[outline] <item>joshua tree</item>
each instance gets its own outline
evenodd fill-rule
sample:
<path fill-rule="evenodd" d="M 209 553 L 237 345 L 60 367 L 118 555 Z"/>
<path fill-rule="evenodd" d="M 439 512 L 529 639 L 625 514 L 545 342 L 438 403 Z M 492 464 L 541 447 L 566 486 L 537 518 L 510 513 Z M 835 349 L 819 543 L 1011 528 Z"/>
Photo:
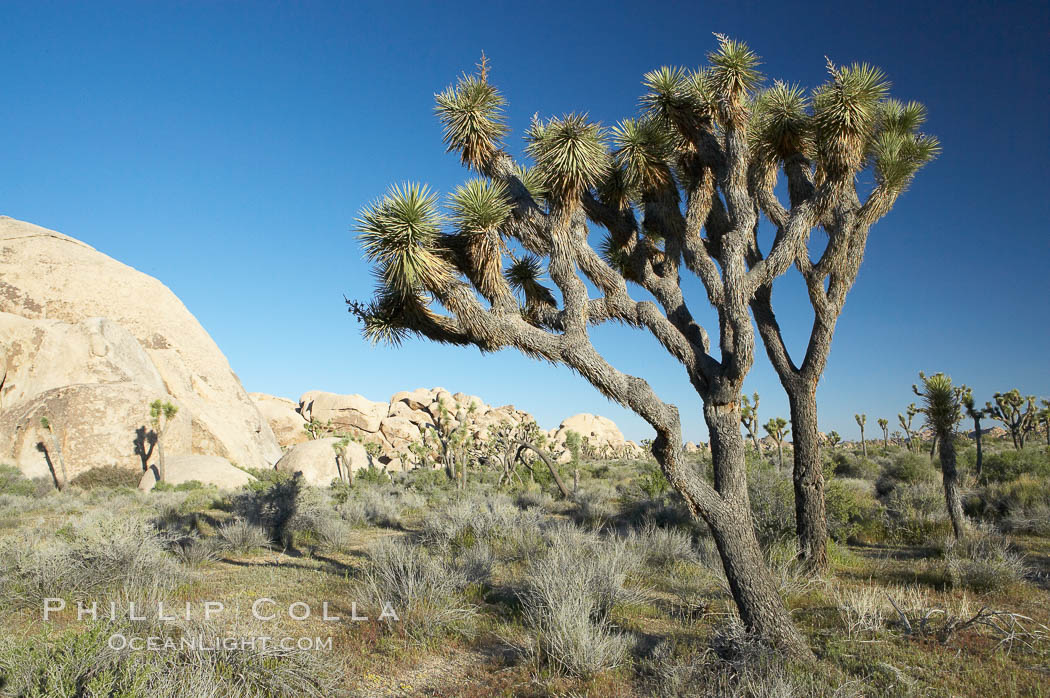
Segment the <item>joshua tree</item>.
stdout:
<path fill-rule="evenodd" d="M 902 432 L 896 430 L 892 433 L 892 437 L 896 445 L 900 448 L 903 444 L 903 436 Z"/>
<path fill-rule="evenodd" d="M 972 391 L 969 387 L 964 387 L 961 397 L 961 404 L 967 416 L 972 419 L 974 424 L 976 451 L 975 474 L 976 479 L 980 480 L 982 476 L 983 460 L 983 455 L 981 418 L 987 415 L 985 410 L 976 407 Z"/>
<path fill-rule="evenodd" d="M 888 427 L 889 423 L 887 419 L 882 418 L 878 418 L 877 422 L 883 432 L 884 436 L 884 450 L 888 451 L 889 435 Z"/>
<path fill-rule="evenodd" d="M 1043 409 L 1039 413 L 1039 418 L 1044 428 L 1045 434 L 1046 432 L 1047 445 L 1050 446 L 1050 400 L 1042 400 Z"/>
<path fill-rule="evenodd" d="M 163 438 L 171 421 L 178 412 L 178 407 L 169 402 L 158 399 L 150 403 L 150 414 L 152 423 L 157 434 L 158 462 L 158 481 L 166 482 L 166 471 Z"/>
<path fill-rule="evenodd" d="M 532 123 L 526 138 L 534 168 L 520 167 L 502 146 L 504 97 L 488 82 L 487 65 L 436 97 L 447 145 L 483 177 L 457 189 L 445 217 L 426 186 L 398 186 L 362 213 L 358 225 L 367 257 L 376 265 L 380 288 L 372 304 L 350 303 L 369 338 L 397 343 L 414 333 L 439 341 L 494 351 L 506 347 L 574 369 L 606 396 L 636 412 L 655 429 L 654 456 L 693 514 L 709 524 L 744 626 L 768 643 L 796 655 L 810 655 L 777 594 L 757 542 L 748 505 L 740 419 L 740 392 L 754 359 L 754 335 L 748 309 L 761 291 L 794 265 L 809 269 L 827 303 L 838 308 L 839 268 L 857 266 L 868 227 L 887 212 L 916 169 L 936 152 L 936 142 L 915 133 L 922 110 L 886 100 L 883 73 L 867 66 L 833 67 L 828 82 L 813 92 L 811 106 L 801 90 L 779 83 L 759 92 L 758 57 L 742 43 L 719 37 L 719 48 L 710 54 L 711 67 L 695 72 L 667 67 L 648 74 L 641 118 L 624 120 L 609 131 L 577 114 Z M 661 400 L 645 380 L 618 371 L 593 347 L 588 329 L 607 322 L 619 322 L 651 333 L 682 368 L 701 400 L 711 436 L 714 483 L 709 485 L 683 459 L 678 408 Z M 826 539 L 819 459 L 802 460 L 808 470 L 796 479 L 808 493 L 796 508 L 806 523 L 806 555 L 823 567 Z M 683 270 L 697 275 L 717 313 L 717 352 L 688 307 L 680 280 Z M 826 255 L 811 265 L 805 258 L 810 232 L 819 225 L 832 239 Z M 758 236 L 760 211 L 777 230 L 767 254 L 761 253 Z M 784 206 L 774 193 L 781 164 L 789 173 L 790 203 Z M 587 218 L 608 231 L 600 253 L 590 246 Z M 873 187 L 861 201 L 854 187 L 861 169 L 871 166 Z M 813 392 L 822 367 L 808 361 L 804 391 Z M 639 285 L 656 303 L 632 299 L 627 282 Z M 541 285 L 542 258 L 559 295 Z M 826 293 L 825 278 L 837 290 Z M 440 230 L 446 220 L 455 231 Z"/>
<path fill-rule="evenodd" d="M 867 452 L 865 436 L 866 414 L 855 414 L 855 420 L 860 428 L 862 447 L 862 456 L 866 459 L 868 455 Z"/>
<path fill-rule="evenodd" d="M 444 400 L 438 400 L 436 412 L 429 410 L 434 423 L 423 431 L 424 442 L 431 442 L 437 460 L 444 468 L 449 479 L 457 482 L 461 488 L 465 486 L 465 453 L 469 436 L 467 425 L 467 412 L 461 410 L 454 417 L 446 406 Z M 476 410 L 473 402 L 468 409 L 471 414 Z"/>
<path fill-rule="evenodd" d="M 531 451 L 539 457 L 548 468 L 562 496 L 568 498 L 571 494 L 562 480 L 552 457 L 542 446 L 543 436 L 537 424 L 531 418 L 517 424 L 506 421 L 488 427 L 488 437 L 483 443 L 481 448 L 486 457 L 499 463 L 503 468 L 497 486 L 501 485 L 505 480 L 509 481 L 517 462 L 524 462 L 525 451 Z M 580 436 L 570 430 L 569 435 L 575 434 Z M 578 468 L 574 472 L 578 477 Z"/>
<path fill-rule="evenodd" d="M 815 567 L 826 568 L 823 480 L 819 447 L 816 390 L 829 354 L 835 327 L 859 270 L 871 226 L 889 212 L 918 170 L 939 152 L 938 140 L 918 132 L 925 119 L 925 108 L 917 102 L 902 103 L 886 97 L 889 85 L 881 71 L 868 65 L 835 66 L 828 62 L 831 80 L 808 100 L 801 90 L 779 83 L 764 96 L 770 111 L 753 143 L 759 158 L 767 158 L 783 170 L 792 207 L 806 200 L 833 180 L 828 207 L 821 207 L 820 224 L 828 238 L 814 260 L 805 245 L 797 250 L 795 263 L 806 285 L 815 317 L 802 362 L 796 363 L 785 344 L 772 303 L 772 283 L 763 284 L 750 303 L 767 354 L 788 396 L 793 433 L 794 480 L 799 543 Z M 773 194 L 776 168 L 758 169 L 753 179 L 762 213 L 779 228 L 789 215 Z M 866 199 L 857 190 L 857 182 L 869 171 L 876 184 Z"/>
<path fill-rule="evenodd" d="M 1015 448 L 1019 450 L 1023 448 L 1027 435 L 1035 429 L 1038 413 L 1035 396 L 1022 396 L 1018 390 L 1014 389 L 1006 393 L 995 393 L 993 397 L 994 402 L 987 402 L 985 412 L 988 416 L 1002 423 L 1009 430 Z"/>
<path fill-rule="evenodd" d="M 351 439 L 349 436 L 343 436 L 341 439 L 332 445 L 336 458 L 337 471 L 341 481 L 349 485 L 353 484 L 352 472 L 346 451 Z"/>
<path fill-rule="evenodd" d="M 68 475 L 62 453 L 60 442 L 56 435 L 51 421 L 46 415 L 40 418 L 40 424 L 47 434 L 49 445 L 49 449 L 44 449 L 51 466 L 52 474 L 57 489 L 61 491 L 68 482 Z"/>
<path fill-rule="evenodd" d="M 757 435 L 758 425 L 758 419 L 759 395 L 756 391 L 753 395 L 753 402 L 745 395 L 741 395 L 741 406 L 740 410 L 741 418 L 741 422 L 746 429 L 752 441 L 757 456 L 760 455 L 761 451 Z"/>
<path fill-rule="evenodd" d="M 912 427 L 913 418 L 918 414 L 918 409 L 914 403 L 911 403 L 906 410 L 907 419 L 905 419 L 905 414 L 899 413 L 898 416 L 899 422 L 907 438 L 907 444 L 909 451 L 913 450 L 914 433 Z"/>
<path fill-rule="evenodd" d="M 789 432 L 786 428 L 789 422 L 781 417 L 776 417 L 769 420 L 763 427 L 769 436 L 773 438 L 777 445 L 778 455 L 778 468 L 783 469 L 783 458 L 782 449 L 783 441 Z"/>
<path fill-rule="evenodd" d="M 961 418 L 964 395 L 969 390 L 964 386 L 954 387 L 949 376 L 939 373 L 928 377 L 921 371 L 919 374 L 922 386 L 913 385 L 913 390 L 922 400 L 922 407 L 918 410 L 925 416 L 927 425 L 932 428 L 936 439 L 940 442 L 940 458 L 945 499 L 955 538 L 959 540 L 965 537 L 967 527 L 958 486 L 954 440 L 955 427 Z"/>
<path fill-rule="evenodd" d="M 827 436 L 827 440 L 830 448 L 833 452 L 835 448 L 841 441 L 841 437 L 838 432 L 833 430 Z"/>

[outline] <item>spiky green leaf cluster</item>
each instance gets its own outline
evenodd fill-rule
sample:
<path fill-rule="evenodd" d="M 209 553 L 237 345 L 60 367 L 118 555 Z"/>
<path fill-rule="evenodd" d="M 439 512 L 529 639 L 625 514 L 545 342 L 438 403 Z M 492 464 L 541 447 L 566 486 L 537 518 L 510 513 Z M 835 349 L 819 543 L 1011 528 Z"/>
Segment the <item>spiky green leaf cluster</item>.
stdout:
<path fill-rule="evenodd" d="M 707 69 L 692 73 L 681 67 L 664 66 L 644 74 L 643 84 L 647 91 L 639 101 L 645 118 L 656 119 L 666 124 L 673 124 L 683 131 L 691 132 L 713 117 L 716 111 L 716 99 L 710 78 L 712 73 Z"/>
<path fill-rule="evenodd" d="M 614 148 L 613 155 L 617 171 L 622 172 L 628 198 L 634 198 L 647 192 L 665 187 L 674 183 L 672 171 L 668 161 L 673 156 L 673 140 L 667 129 L 655 118 L 640 119 L 625 119 L 612 128 Z"/>
<path fill-rule="evenodd" d="M 881 70 L 866 63 L 837 67 L 829 63 L 830 80 L 813 92 L 813 110 L 817 153 L 827 177 L 840 181 L 854 174 L 861 166 L 867 145 L 870 141 L 878 121 L 880 103 L 887 94 L 890 84 Z"/>
<path fill-rule="evenodd" d="M 553 118 L 546 122 L 534 121 L 527 135 L 528 144 L 526 150 L 535 162 L 535 169 L 553 198 L 561 202 L 575 200 L 585 191 L 599 184 L 609 170 L 610 162 L 605 142 L 605 131 L 599 124 L 588 122 L 586 114 L 569 114 L 560 118 Z"/>
<path fill-rule="evenodd" d="M 466 234 L 474 234 L 495 231 L 509 216 L 513 208 L 505 184 L 477 177 L 458 187 L 450 197 L 449 207 L 451 220 L 459 231 Z"/>
<path fill-rule="evenodd" d="M 406 297 L 414 296 L 425 289 L 430 290 L 445 286 L 455 276 L 451 267 L 438 251 L 438 241 L 442 219 L 436 204 L 437 197 L 424 185 L 412 183 L 393 186 L 386 196 L 365 209 L 357 220 L 356 228 L 366 256 L 375 266 L 383 287 L 398 295 Z"/>
<path fill-rule="evenodd" d="M 437 113 L 444 128 L 443 137 L 449 152 L 459 152 L 464 165 L 478 169 L 501 147 L 501 141 L 508 129 L 504 121 L 503 108 L 506 102 L 498 90 L 487 81 L 487 76 L 481 75 L 463 75 L 454 87 L 450 87 L 435 96 Z"/>
<path fill-rule="evenodd" d="M 749 130 L 752 154 L 768 167 L 774 167 L 780 162 L 796 153 L 811 156 L 813 147 L 813 127 L 809 109 L 809 100 L 801 87 L 777 81 L 771 88 L 758 94 L 752 105 L 752 118 Z"/>
<path fill-rule="evenodd" d="M 524 296 L 527 303 L 554 306 L 556 302 L 551 291 L 540 282 L 543 271 L 541 260 L 532 254 L 526 254 L 508 267 L 504 273 L 505 279 L 512 289 Z"/>
<path fill-rule="evenodd" d="M 529 168 L 518 164 L 515 168 L 516 175 L 537 204 L 541 206 L 545 206 L 548 195 L 545 184 L 540 173 L 534 168 Z"/>
<path fill-rule="evenodd" d="M 748 47 L 746 43 L 720 35 L 715 35 L 719 42 L 719 49 L 708 53 L 708 59 L 711 64 L 710 75 L 710 83 L 721 102 L 724 109 L 731 111 L 734 107 L 743 103 L 747 95 L 762 83 L 763 77 L 757 67 L 761 64 L 758 55 Z"/>
<path fill-rule="evenodd" d="M 913 385 L 913 390 L 923 401 L 917 411 L 926 417 L 927 424 L 939 434 L 945 434 L 950 432 L 961 418 L 962 398 L 963 393 L 962 389 L 953 386 L 951 378 L 942 372 L 929 376 L 920 371 L 921 388 Z"/>
<path fill-rule="evenodd" d="M 633 269 L 629 255 L 626 249 L 621 245 L 610 235 L 606 235 L 600 243 L 599 253 L 605 262 L 627 280 L 635 280 L 636 276 Z"/>
<path fill-rule="evenodd" d="M 918 131 L 925 121 L 926 115 L 924 106 L 914 101 L 904 104 L 891 98 L 880 103 L 878 118 L 878 130 L 869 147 L 869 156 L 874 166 L 876 181 L 881 185 L 896 192 L 904 190 L 921 167 L 936 157 L 941 150 L 937 138 L 924 135 Z"/>

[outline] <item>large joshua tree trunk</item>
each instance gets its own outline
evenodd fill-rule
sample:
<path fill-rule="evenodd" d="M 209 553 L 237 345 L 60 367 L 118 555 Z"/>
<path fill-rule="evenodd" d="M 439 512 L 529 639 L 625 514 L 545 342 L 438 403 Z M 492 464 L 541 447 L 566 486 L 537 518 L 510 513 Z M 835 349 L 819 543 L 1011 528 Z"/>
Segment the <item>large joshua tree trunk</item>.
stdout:
<path fill-rule="evenodd" d="M 827 527 L 823 472 L 820 450 L 815 389 L 815 384 L 810 387 L 793 385 L 787 391 L 793 428 L 793 481 L 795 497 L 796 531 L 801 554 L 811 569 L 820 572 L 828 567 L 826 543 Z"/>
<path fill-rule="evenodd" d="M 797 657 L 810 657 L 806 643 L 791 620 L 773 582 L 756 536 L 747 490 L 743 439 L 739 427 L 739 412 L 735 404 L 723 405 L 708 404 L 703 410 L 709 430 L 716 490 L 722 495 L 723 504 L 714 511 L 702 516 L 711 529 L 730 587 L 742 620 L 747 628 L 776 647 Z"/>
<path fill-rule="evenodd" d="M 965 537 L 967 529 L 966 520 L 962 505 L 958 484 L 958 477 L 954 441 L 951 433 L 937 435 L 940 446 L 939 450 L 943 484 L 947 508 L 956 540 L 961 540 Z"/>

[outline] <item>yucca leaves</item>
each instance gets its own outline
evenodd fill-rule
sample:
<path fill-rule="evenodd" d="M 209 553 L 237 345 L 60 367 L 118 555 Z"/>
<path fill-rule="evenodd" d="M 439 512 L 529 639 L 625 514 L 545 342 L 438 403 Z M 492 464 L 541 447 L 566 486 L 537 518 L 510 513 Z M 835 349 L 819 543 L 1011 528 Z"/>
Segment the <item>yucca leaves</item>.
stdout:
<path fill-rule="evenodd" d="M 812 121 L 809 111 L 809 102 L 802 87 L 786 84 L 778 81 L 770 88 L 758 94 L 752 106 L 752 119 L 749 131 L 752 152 L 769 166 L 774 166 L 779 162 L 796 153 L 810 154 L 812 147 Z"/>
<path fill-rule="evenodd" d="M 367 258 L 376 265 L 377 274 L 386 288 L 407 298 L 423 289 L 430 290 L 443 287 L 452 281 L 454 274 L 452 267 L 436 252 L 442 218 L 436 206 L 437 197 L 424 185 L 413 183 L 393 186 L 384 198 L 365 209 L 357 220 L 356 228 Z"/>
<path fill-rule="evenodd" d="M 718 99 L 725 119 L 735 123 L 740 119 L 743 113 L 742 107 L 747 97 L 762 81 L 763 77 L 757 68 L 760 63 L 759 57 L 744 43 L 716 33 L 720 48 L 708 54 L 708 59 L 711 64 L 709 83 Z"/>
<path fill-rule="evenodd" d="M 621 245 L 610 235 L 606 235 L 603 239 L 600 245 L 599 252 L 601 256 L 608 265 L 627 280 L 635 280 L 635 276 L 627 250 Z"/>
<path fill-rule="evenodd" d="M 691 132 L 715 115 L 716 98 L 711 79 L 711 71 L 707 69 L 692 73 L 681 67 L 664 66 L 656 70 L 646 73 L 643 79 L 643 85 L 647 91 L 640 99 L 640 105 L 646 118 L 660 121 L 677 126 L 681 132 Z"/>
<path fill-rule="evenodd" d="M 495 231 L 507 218 L 513 209 L 513 205 L 508 195 L 506 187 L 503 183 L 479 178 L 475 178 L 458 187 L 449 200 L 450 219 L 461 233 L 472 234 Z"/>
<path fill-rule="evenodd" d="M 545 184 L 540 173 L 534 168 L 528 168 L 522 165 L 515 166 L 515 173 L 538 206 L 545 206 L 548 194 Z"/>
<path fill-rule="evenodd" d="M 673 153 L 673 141 L 666 129 L 655 119 L 625 119 L 615 126 L 612 130 L 614 146 L 613 157 L 618 169 L 622 170 L 628 191 L 633 190 L 642 193 L 661 188 L 673 182 L 672 172 L 668 162 Z"/>
<path fill-rule="evenodd" d="M 924 414 L 929 425 L 940 435 L 950 432 L 961 418 L 961 401 L 963 390 L 954 386 L 950 377 L 943 373 L 927 376 L 920 371 L 921 388 L 913 385 L 913 392 L 923 400 L 918 412 Z"/>
<path fill-rule="evenodd" d="M 487 81 L 486 70 L 477 75 L 463 75 L 454 87 L 450 87 L 435 96 L 437 114 L 444 128 L 442 137 L 450 152 L 459 152 L 464 165 L 480 170 L 483 165 L 501 145 L 501 140 L 508 130 L 504 121 L 503 108 L 506 102 L 498 90 Z"/>
<path fill-rule="evenodd" d="M 517 260 L 505 270 L 504 275 L 507 282 L 515 291 L 524 295 L 527 303 L 555 306 L 556 302 L 551 291 L 540 283 L 542 272 L 542 263 L 535 255 L 527 254 L 521 258 Z"/>
<path fill-rule="evenodd" d="M 893 131 L 886 131 L 877 134 L 871 146 L 876 182 L 890 190 L 901 191 L 907 187 L 916 172 L 924 165 L 936 157 L 940 151 L 939 142 L 936 138 L 920 134 L 904 133 Z"/>
<path fill-rule="evenodd" d="M 599 124 L 588 122 L 586 114 L 569 114 L 560 118 L 553 118 L 546 122 L 534 121 L 527 135 L 528 144 L 526 150 L 535 162 L 535 168 L 553 197 L 562 202 L 578 199 L 582 192 L 600 183 L 609 170 L 610 161 L 605 142 L 605 131 Z"/>
<path fill-rule="evenodd" d="M 925 123 L 926 117 L 926 111 L 924 105 L 915 101 L 911 101 L 905 104 L 895 99 L 887 99 L 880 103 L 877 116 L 880 130 L 907 133 L 915 131 Z"/>
<path fill-rule="evenodd" d="M 843 182 L 861 167 L 865 150 L 875 129 L 880 111 L 880 103 L 887 95 L 890 84 L 881 70 L 865 63 L 836 67 L 829 62 L 830 81 L 813 92 L 813 106 L 816 142 L 820 160 L 828 177 Z"/>

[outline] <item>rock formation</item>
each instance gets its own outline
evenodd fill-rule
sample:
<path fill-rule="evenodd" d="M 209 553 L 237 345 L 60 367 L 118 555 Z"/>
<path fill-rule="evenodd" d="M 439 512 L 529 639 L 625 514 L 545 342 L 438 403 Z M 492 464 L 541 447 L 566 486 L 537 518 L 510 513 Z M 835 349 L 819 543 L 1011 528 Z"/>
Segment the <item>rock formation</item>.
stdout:
<path fill-rule="evenodd" d="M 149 402 L 159 398 L 180 406 L 179 416 L 164 440 L 166 455 L 214 455 L 247 467 L 271 467 L 281 454 L 270 426 L 247 395 L 219 348 L 175 295 L 160 282 L 125 265 L 68 236 L 6 217 L 0 217 L 0 462 L 15 464 L 28 474 L 37 475 L 48 466 L 39 417 L 49 417 L 70 478 L 93 467 L 107 465 L 135 466 L 142 469 L 157 456 L 150 449 Z M 145 437 L 145 459 L 136 444 Z"/>

